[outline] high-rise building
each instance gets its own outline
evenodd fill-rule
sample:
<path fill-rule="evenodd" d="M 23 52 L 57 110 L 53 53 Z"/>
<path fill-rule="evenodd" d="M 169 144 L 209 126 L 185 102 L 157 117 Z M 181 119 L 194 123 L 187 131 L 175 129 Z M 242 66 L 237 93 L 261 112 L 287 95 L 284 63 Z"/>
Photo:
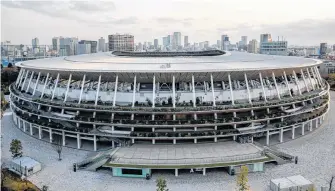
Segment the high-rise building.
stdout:
<path fill-rule="evenodd" d="M 33 40 L 32 38 L 32 46 L 33 48 L 37 48 L 39 45 L 39 39 L 38 38 L 34 38 Z"/>
<path fill-rule="evenodd" d="M 250 53 L 258 53 L 258 43 L 256 39 L 254 39 L 250 41 L 249 42 L 247 51 Z"/>
<path fill-rule="evenodd" d="M 188 36 L 184 36 L 184 47 L 188 47 L 189 43 L 188 40 Z"/>
<path fill-rule="evenodd" d="M 60 47 L 60 44 L 59 37 L 56 37 L 52 38 L 52 44 L 53 50 L 58 52 Z"/>
<path fill-rule="evenodd" d="M 109 51 L 134 51 L 134 37 L 133 35 L 123 34 L 125 35 L 115 34 L 113 35 L 109 35 L 108 38 L 109 47 Z"/>
<path fill-rule="evenodd" d="M 168 37 L 163 37 L 163 46 L 166 47 L 169 45 Z"/>
<path fill-rule="evenodd" d="M 242 45 L 246 46 L 247 44 L 248 46 L 248 40 L 247 42 L 248 38 L 247 36 L 241 36 L 241 39 Z"/>
<path fill-rule="evenodd" d="M 277 55 L 287 55 L 287 45 L 288 47 L 287 41 L 274 41 L 266 42 L 262 41 L 264 42 L 260 43 L 260 54 Z"/>
<path fill-rule="evenodd" d="M 327 43 L 320 43 L 320 55 L 325 55 L 327 52 Z"/>
<path fill-rule="evenodd" d="M 154 49 L 158 49 L 158 39 L 154 39 Z"/>
<path fill-rule="evenodd" d="M 172 47 L 174 50 L 179 48 L 181 45 L 181 33 L 179 32 L 174 32 L 173 35 L 173 40 Z"/>
<path fill-rule="evenodd" d="M 221 35 L 221 50 L 228 50 L 229 48 L 230 43 L 228 35 Z"/>
<path fill-rule="evenodd" d="M 97 41 L 83 40 L 82 40 L 78 43 L 81 44 L 90 44 L 91 46 L 91 53 L 97 53 Z"/>
<path fill-rule="evenodd" d="M 260 37 L 260 43 L 267 42 L 272 42 L 272 39 L 271 34 L 261 34 Z"/>
<path fill-rule="evenodd" d="M 87 43 L 82 43 L 84 44 L 78 44 L 77 54 L 79 55 L 82 54 L 90 54 L 91 52 L 91 44 Z"/>
<path fill-rule="evenodd" d="M 167 36 L 168 46 L 173 44 L 173 36 L 171 35 L 169 35 Z"/>
<path fill-rule="evenodd" d="M 101 52 L 105 52 L 106 51 L 105 46 L 105 40 L 102 36 L 98 41 L 99 45 L 97 46 L 99 46 L 98 51 Z"/>
<path fill-rule="evenodd" d="M 335 43 L 333 46 L 333 51 L 335 51 Z"/>
<path fill-rule="evenodd" d="M 204 44 L 204 49 L 208 49 L 209 47 L 209 41 L 205 41 Z"/>
<path fill-rule="evenodd" d="M 221 40 L 217 40 L 217 48 L 220 49 L 221 49 Z"/>

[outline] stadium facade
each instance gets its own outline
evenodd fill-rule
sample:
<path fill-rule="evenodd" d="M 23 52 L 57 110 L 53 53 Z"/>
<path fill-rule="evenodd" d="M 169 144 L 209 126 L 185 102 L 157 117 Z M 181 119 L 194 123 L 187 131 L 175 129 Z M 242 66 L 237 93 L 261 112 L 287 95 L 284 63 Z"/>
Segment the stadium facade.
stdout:
<path fill-rule="evenodd" d="M 321 61 L 296 57 L 272 56 L 213 50 L 212 51 L 184 53 L 170 52 L 153 53 L 149 52 L 136 53 L 126 52 L 113 52 L 35 60 L 18 63 L 17 66 L 21 68 L 17 81 L 10 86 L 14 124 L 23 131 L 37 138 L 53 142 L 56 136 L 62 138 L 62 145 L 66 145 L 68 140 L 75 140 L 77 149 L 81 149 L 83 140 L 89 149 L 96 151 L 103 149 L 106 145 L 111 147 L 147 144 L 159 144 L 178 145 L 204 143 L 218 144 L 218 142 L 233 141 L 240 143 L 249 143 L 257 139 L 264 139 L 266 145 L 270 143 L 270 138 L 278 134 L 278 141 L 283 143 L 284 133 L 291 132 L 292 139 L 318 127 L 324 122 L 329 106 L 329 86 L 321 77 L 317 68 Z"/>

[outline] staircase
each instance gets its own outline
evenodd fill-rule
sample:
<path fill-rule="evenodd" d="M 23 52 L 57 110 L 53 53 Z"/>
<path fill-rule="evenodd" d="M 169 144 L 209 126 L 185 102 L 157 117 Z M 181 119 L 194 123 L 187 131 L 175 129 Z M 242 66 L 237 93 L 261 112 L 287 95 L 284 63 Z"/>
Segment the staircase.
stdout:
<path fill-rule="evenodd" d="M 96 171 L 96 169 L 102 166 L 108 161 L 111 159 L 114 154 L 118 151 L 119 147 L 105 151 L 100 152 L 95 155 L 88 158 L 78 163 L 77 164 L 77 168 L 83 170 Z"/>
<path fill-rule="evenodd" d="M 271 147 L 264 146 L 264 150 L 265 154 L 272 158 L 276 161 L 278 165 L 283 164 L 289 163 L 294 161 L 295 157 L 286 153 L 276 150 L 273 148 L 269 148 Z"/>

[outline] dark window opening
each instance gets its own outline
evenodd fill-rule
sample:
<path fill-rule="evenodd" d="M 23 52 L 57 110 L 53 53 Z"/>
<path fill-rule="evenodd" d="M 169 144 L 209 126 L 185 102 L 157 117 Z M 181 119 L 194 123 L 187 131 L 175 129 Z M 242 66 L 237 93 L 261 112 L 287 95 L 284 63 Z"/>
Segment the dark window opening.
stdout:
<path fill-rule="evenodd" d="M 122 169 L 122 174 L 137 175 L 142 175 L 142 169 Z"/>

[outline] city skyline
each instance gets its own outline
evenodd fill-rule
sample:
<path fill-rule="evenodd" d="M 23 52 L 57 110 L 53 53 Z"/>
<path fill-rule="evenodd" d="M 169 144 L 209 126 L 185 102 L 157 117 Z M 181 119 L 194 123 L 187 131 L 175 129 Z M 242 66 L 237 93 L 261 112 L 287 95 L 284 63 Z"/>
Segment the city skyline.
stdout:
<path fill-rule="evenodd" d="M 260 1 L 250 2 L 246 1 L 222 2 L 212 0 L 205 3 L 198 1 L 183 0 L 168 2 L 159 2 L 147 0 L 140 3 L 135 1 L 131 2 L 133 6 L 129 6 L 129 2 L 116 1 L 110 2 L 72 2 L 56 3 L 51 1 L 41 2 L 17 2 L 5 1 L 1 2 L 3 19 L 1 41 L 9 40 L 14 44 L 31 44 L 31 39 L 38 37 L 40 44 L 51 44 L 51 39 L 55 36 L 74 36 L 80 39 L 97 40 L 101 37 L 107 38 L 108 34 L 127 33 L 135 36 L 135 43 L 146 41 L 150 42 L 157 38 L 162 45 L 162 37 L 173 34 L 176 30 L 189 37 L 189 43 L 208 41 L 212 44 L 219 40 L 222 34 L 227 34 L 233 42 L 238 42 L 242 36 L 248 36 L 248 40 L 254 39 L 259 40 L 260 33 L 271 33 L 274 40 L 282 36 L 289 41 L 289 45 L 317 45 L 321 42 L 335 44 L 335 36 L 330 31 L 335 31 L 335 14 L 330 7 L 334 2 L 327 0 L 322 1 L 330 6 L 317 7 L 313 1 L 305 1 L 299 6 L 289 5 L 282 1 L 273 1 L 277 8 L 266 9 L 268 5 Z M 220 11 L 223 6 L 227 8 L 224 12 Z M 37 18 L 35 19 L 22 19 L 24 18 Z"/>

